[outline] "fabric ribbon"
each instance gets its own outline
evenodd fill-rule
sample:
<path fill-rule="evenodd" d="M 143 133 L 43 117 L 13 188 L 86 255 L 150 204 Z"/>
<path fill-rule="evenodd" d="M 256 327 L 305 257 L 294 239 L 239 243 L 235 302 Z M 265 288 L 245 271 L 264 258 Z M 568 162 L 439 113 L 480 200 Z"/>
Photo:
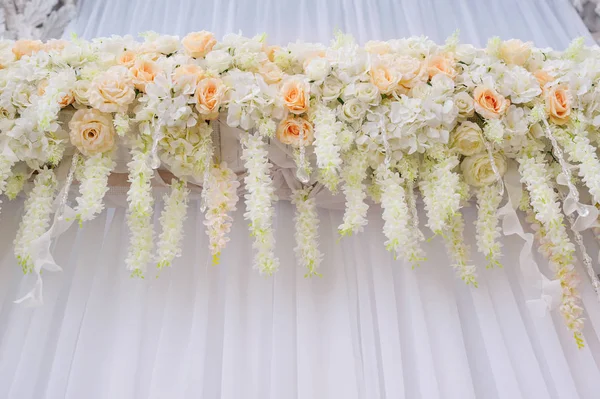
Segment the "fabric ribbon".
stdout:
<path fill-rule="evenodd" d="M 522 196 L 522 188 L 517 168 L 513 167 L 508 169 L 504 177 L 505 186 L 508 193 L 508 200 L 506 204 L 498 210 L 498 214 L 502 219 L 502 228 L 505 236 L 516 234 L 525 241 L 519 256 L 519 261 L 520 267 L 526 286 L 533 290 L 526 302 L 531 312 L 539 317 L 544 317 L 548 311 L 556 307 L 560 303 L 561 293 L 560 280 L 550 280 L 540 271 L 539 267 L 533 257 L 533 251 L 534 235 L 524 231 L 516 212 Z"/>
<path fill-rule="evenodd" d="M 60 181 L 66 178 L 65 184 L 53 202 L 54 219 L 52 224 L 48 230 L 38 238 L 34 240 L 30 243 L 30 254 L 33 264 L 33 269 L 36 279 L 34 286 L 26 295 L 13 302 L 18 303 L 24 303 L 28 306 L 38 306 L 43 304 L 43 283 L 41 275 L 41 270 L 46 270 L 50 272 L 58 272 L 63 270 L 55 261 L 51 253 L 50 248 L 52 241 L 69 229 L 76 217 L 76 211 L 67 205 L 66 201 L 73 177 L 76 162 L 75 156 L 67 175 L 67 169 L 68 163 L 63 163 L 57 170 L 57 180 Z"/>
<path fill-rule="evenodd" d="M 577 216 L 572 226 L 572 229 L 579 232 L 592 227 L 596 224 L 599 215 L 599 211 L 595 206 L 583 204 L 576 198 L 572 194 L 570 190 L 567 195 L 563 200 L 563 210 L 566 215 L 570 215 L 575 212 L 577 212 Z M 558 185 L 561 186 L 568 188 L 568 183 L 564 173 L 559 173 L 556 179 Z"/>

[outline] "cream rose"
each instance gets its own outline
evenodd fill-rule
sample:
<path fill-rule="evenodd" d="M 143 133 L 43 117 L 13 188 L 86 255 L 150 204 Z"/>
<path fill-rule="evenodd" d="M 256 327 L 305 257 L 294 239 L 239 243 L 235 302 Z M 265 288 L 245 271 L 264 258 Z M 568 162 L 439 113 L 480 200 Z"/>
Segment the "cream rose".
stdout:
<path fill-rule="evenodd" d="M 455 79 L 458 73 L 454 67 L 454 61 L 452 57 L 448 55 L 436 55 L 431 57 L 428 61 L 428 65 L 427 69 L 428 73 L 430 79 L 439 74 L 443 74 L 451 78 L 451 79 Z"/>
<path fill-rule="evenodd" d="M 199 82 L 205 77 L 205 73 L 203 69 L 199 66 L 194 64 L 184 64 L 176 68 L 173 73 L 172 80 L 175 84 L 180 85 L 189 84 L 196 87 Z"/>
<path fill-rule="evenodd" d="M 70 135 L 70 141 L 80 152 L 87 156 L 92 156 L 99 153 L 104 153 L 113 149 L 115 144 L 115 133 L 112 118 L 110 114 L 106 114 L 94 109 L 79 109 L 73 116 L 69 123 Z"/>
<path fill-rule="evenodd" d="M 117 58 L 117 63 L 124 66 L 129 67 L 133 66 L 135 62 L 136 58 L 136 52 L 130 50 L 126 50 L 126 51 L 121 52 Z"/>
<path fill-rule="evenodd" d="M 458 110 L 460 117 L 466 118 L 470 117 L 474 115 L 474 101 L 472 97 L 466 92 L 460 92 L 454 96 L 454 102 Z"/>
<path fill-rule="evenodd" d="M 43 49 L 48 52 L 53 51 L 61 51 L 65 48 L 68 43 L 67 41 L 59 39 L 52 39 L 47 42 L 43 45 Z"/>
<path fill-rule="evenodd" d="M 281 47 L 279 46 L 274 45 L 272 46 L 266 46 L 264 49 L 264 51 L 267 56 L 269 60 L 269 61 L 274 62 L 275 58 L 275 53 L 281 49 Z"/>
<path fill-rule="evenodd" d="M 145 91 L 146 84 L 153 82 L 155 77 L 159 72 L 159 68 L 154 61 L 141 59 L 137 59 L 134 64 L 129 70 L 135 87 L 136 88 L 141 91 Z"/>
<path fill-rule="evenodd" d="M 135 93 L 132 81 L 128 75 L 126 67 L 122 66 L 115 66 L 110 68 L 93 79 L 87 93 L 88 102 L 94 108 L 106 113 L 119 112 L 126 112 L 128 106 L 135 100 Z"/>
<path fill-rule="evenodd" d="M 74 99 L 73 92 L 69 91 L 65 93 L 58 99 L 58 103 L 62 109 L 73 103 Z M 49 84 L 48 80 L 44 79 L 39 82 L 37 88 L 37 93 L 40 97 L 44 95 Z"/>
<path fill-rule="evenodd" d="M 38 40 L 17 40 L 14 44 L 12 51 L 18 61 L 20 59 L 24 56 L 30 56 L 34 54 L 43 49 L 43 43 Z"/>
<path fill-rule="evenodd" d="M 352 98 L 343 103 L 341 107 L 340 119 L 351 122 L 361 119 L 365 114 L 367 109 L 366 104 L 362 102 L 356 98 Z"/>
<path fill-rule="evenodd" d="M 528 60 L 531 54 L 531 43 L 524 43 L 517 39 L 512 39 L 501 43 L 499 51 L 500 58 L 510 65 L 514 65 L 523 66 Z"/>
<path fill-rule="evenodd" d="M 90 86 L 90 81 L 86 80 L 80 80 L 75 83 L 72 92 L 74 97 L 75 103 L 81 105 L 89 105 L 88 95 L 88 91 Z"/>
<path fill-rule="evenodd" d="M 274 84 L 279 82 L 283 79 L 285 75 L 278 66 L 274 63 L 270 61 L 265 61 L 258 67 L 258 72 L 263 78 L 267 84 Z"/>
<path fill-rule="evenodd" d="M 322 86 L 322 96 L 323 100 L 330 101 L 336 99 L 340 96 L 342 91 L 344 88 L 343 82 L 342 82 L 337 78 L 333 76 L 328 76 L 325 80 Z"/>
<path fill-rule="evenodd" d="M 194 32 L 189 34 L 182 39 L 182 44 L 186 53 L 192 57 L 197 58 L 206 56 L 212 49 L 216 45 L 217 41 L 212 33 L 205 31 L 198 32 Z"/>
<path fill-rule="evenodd" d="M 397 58 L 395 64 L 398 71 L 401 75 L 399 82 L 399 85 L 403 88 L 408 90 L 423 80 L 424 73 L 423 62 L 416 58 L 408 56 L 402 56 Z"/>
<path fill-rule="evenodd" d="M 217 78 L 205 78 L 199 82 L 195 92 L 196 108 L 202 117 L 207 120 L 218 119 L 219 108 L 223 100 L 224 95 L 226 91 L 226 88 L 221 79 Z"/>
<path fill-rule="evenodd" d="M 307 60 L 304 64 L 304 69 L 305 73 L 310 80 L 315 81 L 321 81 L 326 78 L 329 73 L 331 69 L 331 65 L 327 59 L 322 57 L 314 57 Z"/>
<path fill-rule="evenodd" d="M 309 145 L 313 140 L 313 132 L 312 125 L 306 118 L 290 115 L 282 120 L 278 126 L 276 134 L 278 139 L 283 143 L 297 147 Z"/>
<path fill-rule="evenodd" d="M 461 163 L 461 170 L 466 182 L 472 186 L 477 187 L 481 187 L 486 186 L 495 182 L 497 178 L 493 170 L 488 153 L 484 152 L 479 154 L 465 157 Z M 493 156 L 499 175 L 503 176 L 506 171 L 507 165 L 505 156 L 499 153 L 495 153 Z"/>
<path fill-rule="evenodd" d="M 475 111 L 483 117 L 489 119 L 498 119 L 504 114 L 510 105 L 510 101 L 491 88 L 484 86 L 477 86 L 474 91 L 474 105 Z"/>
<path fill-rule="evenodd" d="M 281 94 L 283 98 L 284 105 L 291 113 L 299 115 L 306 112 L 309 108 L 310 92 L 310 85 L 306 80 L 299 77 L 289 77 L 282 85 L 281 90 Z"/>
<path fill-rule="evenodd" d="M 382 55 L 383 54 L 387 54 L 391 52 L 391 48 L 389 44 L 387 42 L 381 41 L 368 41 L 365 45 L 365 50 L 370 53 Z"/>
<path fill-rule="evenodd" d="M 381 99 L 381 96 L 379 92 L 378 88 L 371 83 L 367 82 L 356 83 L 355 92 L 356 98 L 361 101 L 367 104 L 371 105 L 375 105 L 379 103 Z"/>
<path fill-rule="evenodd" d="M 559 85 L 550 88 L 546 90 L 545 95 L 546 112 L 552 122 L 558 125 L 562 125 L 568 123 L 571 111 L 571 100 L 567 88 L 563 85 Z"/>
<path fill-rule="evenodd" d="M 227 51 L 223 50 L 217 50 L 209 52 L 205 58 L 206 67 L 218 73 L 221 73 L 226 70 L 232 65 L 233 59 L 231 55 Z"/>
<path fill-rule="evenodd" d="M 450 137 L 450 147 L 456 149 L 461 155 L 470 156 L 481 152 L 486 148 L 482 139 L 482 129 L 475 123 L 467 121 L 459 125 Z"/>
<path fill-rule="evenodd" d="M 398 84 L 400 80 L 399 73 L 395 69 L 383 62 L 379 62 L 374 64 L 369 71 L 372 83 L 379 89 L 381 93 L 385 94 L 389 94 L 393 92 Z"/>

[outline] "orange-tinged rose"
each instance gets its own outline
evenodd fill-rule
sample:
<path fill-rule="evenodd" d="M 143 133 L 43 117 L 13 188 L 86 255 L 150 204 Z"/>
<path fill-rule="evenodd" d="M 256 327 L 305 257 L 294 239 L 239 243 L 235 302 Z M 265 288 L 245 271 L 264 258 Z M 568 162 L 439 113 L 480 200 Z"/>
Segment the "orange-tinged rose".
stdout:
<path fill-rule="evenodd" d="M 553 77 L 547 72 L 543 70 L 539 70 L 534 73 L 534 76 L 538 82 L 540 86 L 540 88 L 544 89 L 546 85 L 554 80 L 554 77 Z"/>
<path fill-rule="evenodd" d="M 395 66 L 400 76 L 399 84 L 401 91 L 406 91 L 425 79 L 426 76 L 425 71 L 425 63 L 418 59 L 410 56 L 400 56 L 395 61 Z"/>
<path fill-rule="evenodd" d="M 117 63 L 124 66 L 129 67 L 133 66 L 135 62 L 136 58 L 136 54 L 134 51 L 128 50 L 124 50 L 126 51 L 121 52 L 117 58 Z"/>
<path fill-rule="evenodd" d="M 12 51 L 15 56 L 17 60 L 22 58 L 24 56 L 30 56 L 35 53 L 43 49 L 43 43 L 38 40 L 17 40 L 14 44 Z"/>
<path fill-rule="evenodd" d="M 135 99 L 135 94 L 132 82 L 127 73 L 127 69 L 123 66 L 115 66 L 100 74 L 93 79 L 87 92 L 87 98 L 89 103 L 92 107 L 104 112 L 125 112 L 127 108 Z"/>
<path fill-rule="evenodd" d="M 154 81 L 154 79 L 159 72 L 159 68 L 155 62 L 150 60 L 137 59 L 134 63 L 134 65 L 130 68 L 130 72 L 135 88 L 141 91 L 145 91 L 146 84 Z"/>
<path fill-rule="evenodd" d="M 428 67 L 427 69 L 430 79 L 434 76 L 438 74 L 443 74 L 453 79 L 456 78 L 458 73 L 454 67 L 454 61 L 452 57 L 445 55 L 435 55 L 430 58 L 428 62 Z"/>
<path fill-rule="evenodd" d="M 313 134 L 312 124 L 306 119 L 302 117 L 291 115 L 282 120 L 279 125 L 276 133 L 279 140 L 284 144 L 295 146 L 295 147 L 306 146 L 312 143 L 314 137 Z"/>
<path fill-rule="evenodd" d="M 563 84 L 558 86 L 555 86 L 546 90 L 545 95 L 546 112 L 547 112 L 551 121 L 558 125 L 562 125 L 568 123 L 571 111 L 571 99 L 566 87 Z"/>
<path fill-rule="evenodd" d="M 498 93 L 493 89 L 486 86 L 477 86 L 474 91 L 474 105 L 475 111 L 483 117 L 489 119 L 498 119 L 506 112 L 511 102 Z"/>
<path fill-rule="evenodd" d="M 172 78 L 174 83 L 181 85 L 182 84 L 188 83 L 195 86 L 205 77 L 205 72 L 200 66 L 193 64 L 187 64 L 179 66 L 175 69 Z"/>
<path fill-rule="evenodd" d="M 184 37 L 182 41 L 183 46 L 186 53 L 192 57 L 196 58 L 203 57 L 211 51 L 213 47 L 217 44 L 217 41 L 212 33 L 205 31 L 201 31 L 199 32 L 193 32 Z"/>
<path fill-rule="evenodd" d="M 391 93 L 395 89 L 399 82 L 400 77 L 397 71 L 388 65 L 384 63 L 377 63 L 371 67 L 369 72 L 371 79 L 372 83 L 379 89 L 382 94 L 387 94 Z"/>
<path fill-rule="evenodd" d="M 271 62 L 274 62 L 275 58 L 275 53 L 282 48 L 279 46 L 274 45 L 272 46 L 268 46 L 265 48 L 265 52 L 268 58 Z"/>
<path fill-rule="evenodd" d="M 199 113 L 204 119 L 209 120 L 218 119 L 219 108 L 223 100 L 224 95 L 226 91 L 226 88 L 221 79 L 217 78 L 206 78 L 201 80 L 196 89 L 195 95 L 196 103 L 196 108 Z"/>
<path fill-rule="evenodd" d="M 115 133 L 112 118 L 110 114 L 106 114 L 94 109 L 79 109 L 73 116 L 69 123 L 70 135 L 70 141 L 76 147 L 86 156 L 92 156 L 99 153 L 104 153 L 113 149 L 115 144 Z"/>
<path fill-rule="evenodd" d="M 284 105 L 291 113 L 299 115 L 306 112 L 309 108 L 310 92 L 310 85 L 306 80 L 296 77 L 292 77 L 283 82 L 281 89 Z"/>
<path fill-rule="evenodd" d="M 265 61 L 258 67 L 258 72 L 263 78 L 267 84 L 274 84 L 279 82 L 283 79 L 285 75 L 278 66 L 274 63 L 270 61 Z"/>

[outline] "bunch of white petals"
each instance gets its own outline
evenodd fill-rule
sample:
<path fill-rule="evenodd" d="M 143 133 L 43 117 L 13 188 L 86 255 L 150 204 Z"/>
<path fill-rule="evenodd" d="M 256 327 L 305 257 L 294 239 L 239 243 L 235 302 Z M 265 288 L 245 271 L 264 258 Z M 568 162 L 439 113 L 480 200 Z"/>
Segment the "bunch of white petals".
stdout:
<path fill-rule="evenodd" d="M 57 186 L 57 180 L 53 170 L 49 169 L 41 169 L 35 178 L 33 184 L 33 188 L 24 204 L 24 214 L 19 227 L 14 243 L 14 247 L 15 255 L 24 272 L 27 273 L 33 271 L 33 261 L 31 251 L 31 243 L 47 231 L 53 209 L 53 201 Z"/>
<path fill-rule="evenodd" d="M 183 236 L 183 224 L 186 218 L 189 194 L 189 190 L 185 180 L 174 180 L 171 184 L 171 191 L 170 195 L 165 195 L 163 199 L 165 203 L 164 208 L 159 219 L 162 230 L 159 236 L 157 247 L 157 266 L 159 269 L 170 266 L 174 258 L 181 255 L 181 244 Z"/>
<path fill-rule="evenodd" d="M 274 255 L 275 239 L 272 223 L 274 216 L 273 202 L 277 199 L 270 174 L 271 165 L 268 159 L 268 151 L 262 137 L 258 135 L 248 134 L 242 138 L 243 152 L 241 157 L 247 170 L 247 174 L 244 181 L 247 192 L 245 196 L 246 202 L 246 211 L 243 217 L 250 221 L 250 230 L 254 240 L 253 247 L 257 251 L 254 260 L 254 266 L 262 273 L 270 275 L 279 268 L 279 259 Z"/>
<path fill-rule="evenodd" d="M 206 232 L 209 237 L 209 246 L 213 259 L 214 264 L 218 264 L 220 254 L 225 247 L 229 239 L 227 235 L 230 231 L 233 219 L 229 214 L 236 210 L 236 206 L 239 199 L 237 192 L 239 185 L 236 174 L 229 168 L 226 163 L 220 163 L 222 164 L 211 166 L 206 197 L 206 211 L 204 224 L 206 227 Z"/>
<path fill-rule="evenodd" d="M 338 145 L 337 136 L 340 132 L 343 126 L 341 122 L 337 121 L 335 111 L 323 105 L 319 105 L 315 108 L 313 117 L 314 129 L 314 151 L 316 156 L 317 166 L 319 170 L 320 180 L 330 191 L 336 192 L 339 181 L 339 172 L 342 161 L 340 154 L 340 146 Z"/>
<path fill-rule="evenodd" d="M 501 255 L 501 244 L 497 241 L 501 234 L 501 230 L 498 224 L 499 220 L 497 211 L 502 198 L 497 185 L 494 184 L 478 188 L 477 195 L 477 199 L 478 215 L 476 223 L 476 239 L 479 252 L 483 254 L 489 262 L 487 267 L 500 266 L 498 259 Z"/>
<path fill-rule="evenodd" d="M 310 197 L 311 188 L 302 188 L 304 189 L 295 190 L 292 196 L 292 202 L 296 207 L 296 213 L 294 218 L 296 246 L 294 250 L 296 254 L 297 261 L 300 266 L 306 270 L 305 277 L 310 277 L 314 275 L 320 275 L 317 271 L 320 265 L 323 256 L 318 247 L 318 241 L 319 237 L 318 232 L 319 220 L 316 208 L 316 202 L 314 197 Z"/>
<path fill-rule="evenodd" d="M 475 265 L 469 265 L 469 248 L 464 241 L 464 222 L 462 214 L 460 212 L 456 212 L 449 220 L 447 229 L 444 236 L 445 241 L 448 252 L 453 262 L 452 266 L 460 277 L 467 285 L 478 286 L 476 279 Z"/>
<path fill-rule="evenodd" d="M 14 162 L 3 156 L 0 156 L 0 194 L 5 193 L 7 190 L 8 181 L 12 174 L 11 170 Z M 1 200 L 0 203 L 1 205 Z"/>
<path fill-rule="evenodd" d="M 342 236 L 349 235 L 356 232 L 361 232 L 368 221 L 367 218 L 368 205 L 365 201 L 367 194 L 364 182 L 367 172 L 367 160 L 366 153 L 360 150 L 356 150 L 350 152 L 342 170 L 342 176 L 344 180 L 343 190 L 345 197 L 346 205 L 342 224 L 337 228 Z"/>
<path fill-rule="evenodd" d="M 142 277 L 148 263 L 152 257 L 153 240 L 154 234 L 152 219 L 154 199 L 153 200 L 151 181 L 154 171 L 149 165 L 151 155 L 149 151 L 144 151 L 136 147 L 131 149 L 132 160 L 128 163 L 129 175 L 128 179 L 130 186 L 127 194 L 128 202 L 127 222 L 130 230 L 130 242 L 129 251 L 126 260 L 128 270 L 132 271 L 132 276 Z"/>
<path fill-rule="evenodd" d="M 110 174 L 117 164 L 113 159 L 112 154 L 108 153 L 104 154 L 100 153 L 87 158 L 84 162 L 82 170 L 79 190 L 80 196 L 76 199 L 77 203 L 76 214 L 80 222 L 91 220 L 104 209 L 103 199 L 108 189 L 108 179 Z"/>

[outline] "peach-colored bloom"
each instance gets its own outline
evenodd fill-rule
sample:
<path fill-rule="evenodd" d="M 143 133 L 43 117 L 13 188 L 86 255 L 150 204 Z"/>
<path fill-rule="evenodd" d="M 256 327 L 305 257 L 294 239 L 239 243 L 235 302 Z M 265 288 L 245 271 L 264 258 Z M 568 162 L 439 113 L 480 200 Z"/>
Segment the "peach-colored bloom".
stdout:
<path fill-rule="evenodd" d="M 502 43 L 500 47 L 500 58 L 504 60 L 507 64 L 512 65 L 516 65 L 523 66 L 528 60 L 531 54 L 531 43 L 524 43 L 517 39 L 512 39 Z"/>
<path fill-rule="evenodd" d="M 534 76 L 538 82 L 541 88 L 544 89 L 546 85 L 554 80 L 554 77 L 553 77 L 547 72 L 543 70 L 539 70 L 534 73 Z"/>
<path fill-rule="evenodd" d="M 266 61 L 260 64 L 258 69 L 258 73 L 262 76 L 266 83 L 270 84 L 274 84 L 279 82 L 283 79 L 285 75 L 278 66 L 274 63 L 270 61 Z"/>
<path fill-rule="evenodd" d="M 135 98 L 135 94 L 132 82 L 127 73 L 127 69 L 123 66 L 115 66 L 94 78 L 87 92 L 87 96 L 89 103 L 92 107 L 104 112 L 125 112 L 129 104 L 133 102 Z"/>
<path fill-rule="evenodd" d="M 309 108 L 310 94 L 310 85 L 306 80 L 295 77 L 289 77 L 282 85 L 281 89 L 284 105 L 291 113 L 299 115 L 306 112 Z"/>
<path fill-rule="evenodd" d="M 474 91 L 474 107 L 476 112 L 485 118 L 490 119 L 498 119 L 506 112 L 511 102 L 498 93 L 493 89 L 486 86 L 477 86 Z"/>
<path fill-rule="evenodd" d="M 379 89 L 381 93 L 388 94 L 394 91 L 400 80 L 400 76 L 396 70 L 385 63 L 379 62 L 372 65 L 369 72 L 371 79 L 372 83 Z"/>
<path fill-rule="evenodd" d="M 282 120 L 279 125 L 277 131 L 277 137 L 282 143 L 297 147 L 309 145 L 313 140 L 313 133 L 312 124 L 306 119 L 302 117 L 291 115 Z"/>
<path fill-rule="evenodd" d="M 136 58 L 136 54 L 134 51 L 128 50 L 124 50 L 126 51 L 121 52 L 117 58 L 117 63 L 124 66 L 129 67 L 133 66 L 135 62 Z"/>
<path fill-rule="evenodd" d="M 443 55 L 435 55 L 430 58 L 428 62 L 428 69 L 427 67 L 429 79 L 438 74 L 444 74 L 453 79 L 457 76 L 458 73 L 454 67 L 454 61 L 451 56 Z"/>
<path fill-rule="evenodd" d="M 187 64 L 179 66 L 175 69 L 172 78 L 174 83 L 181 84 L 188 83 L 195 86 L 205 77 L 205 73 L 203 69 L 199 66 L 194 64 Z"/>
<path fill-rule="evenodd" d="M 567 89 L 564 85 L 560 85 L 549 88 L 545 93 L 546 112 L 547 112 L 551 121 L 558 125 L 562 125 L 568 123 L 571 111 L 571 100 Z"/>
<path fill-rule="evenodd" d="M 203 57 L 216 45 L 217 41 L 212 33 L 205 31 L 201 31 L 199 32 L 193 32 L 184 37 L 182 41 L 183 46 L 186 53 L 192 57 L 196 58 Z"/>
<path fill-rule="evenodd" d="M 115 144 L 114 138 L 115 134 L 112 118 L 110 114 L 106 114 L 94 109 L 79 109 L 73 116 L 69 123 L 70 135 L 70 141 L 76 147 L 86 156 L 91 156 L 100 153 L 104 153 L 113 149 Z"/>
<path fill-rule="evenodd" d="M 17 60 L 22 58 L 24 56 L 30 56 L 35 53 L 43 49 L 43 43 L 38 40 L 17 40 L 14 44 L 12 51 L 15 56 Z"/>
<path fill-rule="evenodd" d="M 134 62 L 134 65 L 130 68 L 130 72 L 135 88 L 141 91 L 145 91 L 146 84 L 154 81 L 154 79 L 159 72 L 159 68 L 155 62 L 150 60 L 138 59 Z"/>
<path fill-rule="evenodd" d="M 209 120 L 218 119 L 219 109 L 226 91 L 226 88 L 221 79 L 217 78 L 205 78 L 199 82 L 195 93 L 196 105 L 196 109 L 204 119 Z"/>

